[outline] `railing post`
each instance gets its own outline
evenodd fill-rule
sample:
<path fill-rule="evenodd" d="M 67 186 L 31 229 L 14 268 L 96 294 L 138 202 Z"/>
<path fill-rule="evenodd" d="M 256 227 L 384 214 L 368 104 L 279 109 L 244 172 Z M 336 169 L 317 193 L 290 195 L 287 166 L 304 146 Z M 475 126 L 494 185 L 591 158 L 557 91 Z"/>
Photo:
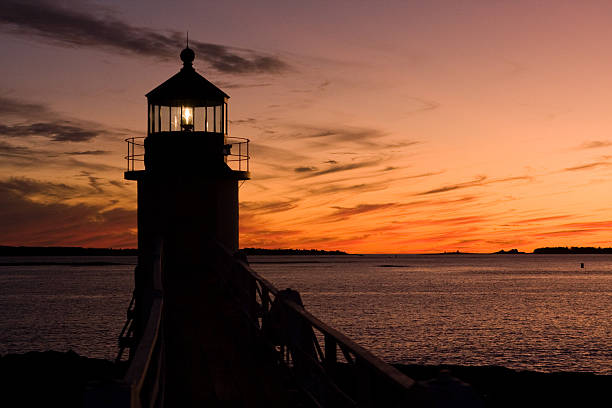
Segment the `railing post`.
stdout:
<path fill-rule="evenodd" d="M 327 369 L 334 367 L 337 362 L 337 343 L 335 339 L 329 333 L 324 333 L 324 339 L 325 359 L 324 363 L 325 363 Z"/>
<path fill-rule="evenodd" d="M 367 365 L 364 364 L 359 357 L 357 357 L 355 366 L 356 370 L 356 383 L 357 391 L 356 389 L 357 400 L 360 406 L 366 407 L 370 407 L 374 406 L 374 402 L 372 398 L 373 390 L 373 379 L 370 371 Z"/>
<path fill-rule="evenodd" d="M 126 139 L 127 143 L 127 154 L 126 158 L 127 166 L 127 171 L 130 171 L 130 146 L 129 139 Z"/>

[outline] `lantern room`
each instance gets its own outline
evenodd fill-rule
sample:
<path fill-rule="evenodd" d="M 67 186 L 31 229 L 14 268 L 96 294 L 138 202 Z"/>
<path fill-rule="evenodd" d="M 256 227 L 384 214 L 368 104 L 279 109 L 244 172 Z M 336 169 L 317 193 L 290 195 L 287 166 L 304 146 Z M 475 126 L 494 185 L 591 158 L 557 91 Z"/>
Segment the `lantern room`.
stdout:
<path fill-rule="evenodd" d="M 148 104 L 148 134 L 167 132 L 195 132 L 218 133 L 228 135 L 228 102 L 229 96 L 196 72 L 192 65 L 195 55 L 191 48 L 185 48 L 180 55 L 183 65 L 181 71 L 147 94 Z"/>
<path fill-rule="evenodd" d="M 193 67 L 195 53 L 187 46 L 180 54 L 183 65 L 180 71 L 147 94 L 147 136 L 128 138 L 127 170 L 125 174 L 125 179 L 136 180 L 141 171 L 143 163 L 146 170 L 169 172 L 186 170 L 190 171 L 223 172 L 231 171 L 240 180 L 249 179 L 249 139 L 229 136 L 228 95 L 197 72 Z"/>

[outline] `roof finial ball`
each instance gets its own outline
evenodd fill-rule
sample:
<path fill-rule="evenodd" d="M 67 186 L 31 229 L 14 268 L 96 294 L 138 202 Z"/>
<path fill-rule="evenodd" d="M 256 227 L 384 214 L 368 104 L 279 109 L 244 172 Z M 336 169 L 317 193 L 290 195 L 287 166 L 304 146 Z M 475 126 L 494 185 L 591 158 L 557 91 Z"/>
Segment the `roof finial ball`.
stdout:
<path fill-rule="evenodd" d="M 191 67 L 193 61 L 195 57 L 195 55 L 194 51 L 187 46 L 180 54 L 180 59 L 183 61 L 184 67 Z"/>
<path fill-rule="evenodd" d="M 188 32 L 187 30 L 186 43 L 186 48 L 181 51 L 180 58 L 184 63 L 184 67 L 191 67 L 193 61 L 195 57 L 195 55 L 194 51 L 189 48 L 189 41 Z"/>

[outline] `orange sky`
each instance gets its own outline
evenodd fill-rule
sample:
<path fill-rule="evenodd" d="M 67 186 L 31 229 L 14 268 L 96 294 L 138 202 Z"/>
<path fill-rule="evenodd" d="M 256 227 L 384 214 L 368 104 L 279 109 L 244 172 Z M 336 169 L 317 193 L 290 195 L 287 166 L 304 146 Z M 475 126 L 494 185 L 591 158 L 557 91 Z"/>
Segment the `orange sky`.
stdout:
<path fill-rule="evenodd" d="M 612 97 L 611 3 L 603 1 L 429 2 L 309 2 L 300 6 L 275 2 L 180 3 L 170 9 L 165 2 L 3 2 L 0 9 L 0 245 L 63 245 L 135 247 L 135 184 L 123 180 L 125 137 L 146 135 L 146 100 L 143 95 L 179 70 L 184 29 L 189 29 L 198 71 L 230 95 L 230 135 L 252 139 L 251 179 L 241 187 L 241 246 L 337 249 L 357 253 L 401 253 L 459 251 L 488 252 L 513 248 L 528 251 L 544 246 L 611 246 L 612 123 L 609 114 Z"/>

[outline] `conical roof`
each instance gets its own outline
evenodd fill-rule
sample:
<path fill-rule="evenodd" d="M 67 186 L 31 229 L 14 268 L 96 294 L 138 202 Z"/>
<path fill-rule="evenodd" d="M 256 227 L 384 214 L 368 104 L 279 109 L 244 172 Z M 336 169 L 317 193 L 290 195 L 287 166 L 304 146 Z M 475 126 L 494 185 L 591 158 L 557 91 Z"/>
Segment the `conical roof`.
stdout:
<path fill-rule="evenodd" d="M 146 94 L 149 104 L 165 105 L 174 106 L 179 105 L 206 106 L 219 105 L 226 101 L 229 97 L 227 94 L 196 72 L 192 65 L 195 55 L 191 49 L 187 47 L 181 53 L 181 58 L 184 64 L 183 68 L 176 74 L 154 89 Z"/>

